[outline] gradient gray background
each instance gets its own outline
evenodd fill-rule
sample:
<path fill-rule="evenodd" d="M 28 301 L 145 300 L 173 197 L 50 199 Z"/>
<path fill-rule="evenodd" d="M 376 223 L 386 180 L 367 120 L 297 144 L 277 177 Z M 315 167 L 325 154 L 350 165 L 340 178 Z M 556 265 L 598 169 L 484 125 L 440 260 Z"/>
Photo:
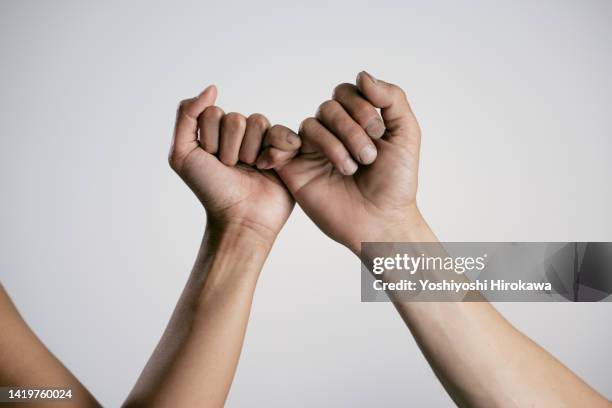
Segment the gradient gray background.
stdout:
<path fill-rule="evenodd" d="M 166 159 L 177 101 L 194 95 L 212 81 L 219 86 L 219 103 L 226 111 L 263 112 L 274 122 L 297 127 L 340 82 L 351 81 L 361 69 L 405 87 L 423 129 L 419 205 L 440 239 L 448 241 L 611 241 L 612 105 L 612 1 L 506 1 L 360 2 L 295 4 L 210 2 L 117 2 L 5 1 L 0 2 L 0 226 L 0 278 L 24 316 L 48 347 L 73 371 L 105 406 L 117 406 L 125 398 L 162 333 L 194 260 L 205 220 L 198 201 L 167 166 Z M 281 234 L 261 276 L 240 364 L 227 406 L 448 406 L 452 404 L 390 304 L 360 304 L 359 259 L 326 237 L 297 208 Z M 498 304 L 505 316 L 605 395 L 612 399 L 612 331 L 609 304 Z"/>

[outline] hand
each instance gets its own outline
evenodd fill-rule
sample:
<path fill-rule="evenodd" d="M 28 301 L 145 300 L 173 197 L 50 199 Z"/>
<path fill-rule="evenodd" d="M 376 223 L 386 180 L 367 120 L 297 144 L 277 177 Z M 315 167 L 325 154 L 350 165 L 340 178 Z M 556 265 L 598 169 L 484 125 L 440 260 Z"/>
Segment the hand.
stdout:
<path fill-rule="evenodd" d="M 272 168 L 289 160 L 296 154 L 301 142 L 298 136 L 280 126 L 271 127 L 264 115 L 254 114 L 247 118 L 237 113 L 224 114 L 223 110 L 213 105 L 218 91 L 214 86 L 209 86 L 198 97 L 182 101 L 178 110 L 173 141 L 169 156 L 170 165 L 192 190 L 206 209 L 208 227 L 216 230 L 236 225 L 252 229 L 268 241 L 273 241 L 287 219 L 294 205 L 293 199 Z M 257 160 L 263 170 L 250 166 Z"/>
<path fill-rule="evenodd" d="M 298 136 L 279 126 L 270 127 L 266 118 L 257 114 L 248 118 L 236 113 L 226 114 L 214 105 L 217 89 L 212 85 L 195 98 L 183 101 L 179 107 L 169 161 L 171 166 L 195 193 L 207 211 L 207 229 L 192 271 L 165 332 L 124 406 L 223 406 L 233 378 L 243 341 L 257 279 L 276 235 L 288 217 L 294 204 L 292 197 L 272 169 L 290 159 L 297 153 L 301 143 Z M 256 160 L 262 170 L 252 167 Z"/>
<path fill-rule="evenodd" d="M 361 241 L 388 241 L 404 239 L 399 234 L 424 224 L 416 205 L 417 182 L 420 141 L 420 130 L 403 91 L 397 86 L 375 79 L 363 71 L 358 75 L 356 86 L 348 83 L 339 85 L 334 92 L 333 99 L 322 104 L 315 118 L 308 118 L 302 122 L 299 133 L 302 139 L 301 153 L 287 164 L 277 168 L 277 172 L 301 207 L 326 234 L 359 254 Z M 381 108 L 382 121 L 376 109 Z"/>

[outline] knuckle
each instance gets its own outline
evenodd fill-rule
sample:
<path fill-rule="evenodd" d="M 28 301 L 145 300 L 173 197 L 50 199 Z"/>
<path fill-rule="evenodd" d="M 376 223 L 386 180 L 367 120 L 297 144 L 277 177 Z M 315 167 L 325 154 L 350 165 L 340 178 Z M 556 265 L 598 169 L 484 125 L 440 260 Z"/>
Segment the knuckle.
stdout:
<path fill-rule="evenodd" d="M 216 106 L 209 106 L 204 110 L 203 114 L 204 118 L 211 119 L 220 119 L 223 117 L 224 113 L 222 109 Z"/>
<path fill-rule="evenodd" d="M 406 100 L 407 98 L 406 94 L 403 89 L 398 86 L 394 84 L 390 84 L 390 87 L 392 92 L 396 98 Z"/>
<path fill-rule="evenodd" d="M 314 117 L 310 117 L 305 119 L 301 122 L 299 129 L 299 133 L 301 134 L 305 134 L 309 132 L 316 127 L 316 126 L 318 122 Z"/>
<path fill-rule="evenodd" d="M 180 113 L 184 114 L 192 101 L 192 99 L 184 99 L 179 102 L 177 110 Z"/>
<path fill-rule="evenodd" d="M 327 100 L 320 105 L 318 110 L 318 114 L 323 116 L 328 115 L 332 115 L 337 111 L 339 107 L 339 103 L 337 101 L 333 100 Z"/>
<path fill-rule="evenodd" d="M 356 125 L 351 117 L 347 115 L 333 115 L 329 120 L 334 127 L 339 131 L 343 133 L 349 133 L 355 130 Z"/>
<path fill-rule="evenodd" d="M 248 124 L 255 127 L 261 130 L 263 130 L 269 127 L 269 121 L 264 115 L 257 113 L 250 115 L 247 120 Z"/>
<path fill-rule="evenodd" d="M 246 120 L 243 115 L 240 114 L 235 112 L 231 112 L 231 113 L 226 114 L 223 119 L 226 125 L 237 128 L 241 128 L 246 126 Z"/>
<path fill-rule="evenodd" d="M 332 99 L 336 99 L 340 97 L 345 94 L 352 89 L 353 85 L 349 83 L 341 83 L 335 87 L 332 94 Z"/>

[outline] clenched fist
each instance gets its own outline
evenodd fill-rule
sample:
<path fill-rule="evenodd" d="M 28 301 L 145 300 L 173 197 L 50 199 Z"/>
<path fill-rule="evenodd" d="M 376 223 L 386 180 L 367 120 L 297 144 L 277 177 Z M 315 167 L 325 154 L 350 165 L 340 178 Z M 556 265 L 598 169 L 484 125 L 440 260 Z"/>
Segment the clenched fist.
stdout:
<path fill-rule="evenodd" d="M 398 241 L 407 239 L 406 234 L 424 224 L 416 205 L 416 200 L 420 139 L 420 130 L 403 91 L 399 87 L 376 79 L 363 71 L 357 78 L 356 85 L 345 83 L 336 87 L 332 100 L 322 103 L 315 117 L 303 120 L 299 133 L 302 139 L 300 154 L 284 165 L 277 167 L 277 172 L 301 207 L 326 234 L 359 254 L 361 241 Z"/>
<path fill-rule="evenodd" d="M 173 141 L 169 156 L 170 165 L 192 190 L 207 210 L 208 228 L 215 229 L 236 226 L 252 229 L 266 240 L 273 240 L 287 219 L 294 205 L 294 200 L 273 170 L 261 169 L 252 166 L 258 159 L 270 169 L 287 161 L 296 154 L 301 142 L 299 137 L 288 129 L 280 126 L 270 127 L 268 120 L 260 114 L 254 114 L 247 118 L 237 113 L 226 114 L 214 104 L 217 93 L 215 86 L 209 86 L 198 97 L 182 101 L 178 110 Z"/>

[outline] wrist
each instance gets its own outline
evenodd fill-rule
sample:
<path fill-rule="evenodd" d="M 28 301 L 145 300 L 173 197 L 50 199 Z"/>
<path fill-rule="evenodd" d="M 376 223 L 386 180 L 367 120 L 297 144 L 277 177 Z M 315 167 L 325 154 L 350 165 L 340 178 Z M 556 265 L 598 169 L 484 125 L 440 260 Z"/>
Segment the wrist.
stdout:
<path fill-rule="evenodd" d="M 392 223 L 388 224 L 386 229 L 380 231 L 379 236 L 387 241 L 394 242 L 409 242 L 413 243 L 424 242 L 438 242 L 437 238 L 429 226 L 415 203 L 409 207 L 399 216 Z"/>
<path fill-rule="evenodd" d="M 239 297 L 248 297 L 253 294 L 259 274 L 267 257 L 273 243 L 273 239 L 242 223 L 226 223 L 221 225 L 208 222 L 198 256 L 188 284 L 194 290 L 198 292 L 198 304 L 202 305 L 221 300 Z"/>
<path fill-rule="evenodd" d="M 385 222 L 378 222 L 363 236 L 352 242 L 349 247 L 355 254 L 359 256 L 361 252 L 361 242 L 438 242 L 437 238 L 428 225 L 415 203 L 407 208 L 403 209 L 395 215 L 386 214 L 378 216 L 376 220 L 385 220 Z"/>
<path fill-rule="evenodd" d="M 224 251 L 234 251 L 240 247 L 247 243 L 253 250 L 266 251 L 270 250 L 276 238 L 278 232 L 251 221 L 244 219 L 220 220 L 210 217 L 207 222 L 203 244 L 217 248 Z"/>

